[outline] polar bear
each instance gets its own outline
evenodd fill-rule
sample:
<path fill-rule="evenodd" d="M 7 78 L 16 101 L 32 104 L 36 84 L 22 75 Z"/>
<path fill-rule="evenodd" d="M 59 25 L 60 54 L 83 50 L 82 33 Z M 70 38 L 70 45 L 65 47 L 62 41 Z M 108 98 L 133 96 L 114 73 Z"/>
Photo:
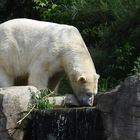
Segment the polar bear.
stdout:
<path fill-rule="evenodd" d="M 75 27 L 67 25 L 53 23 L 33 20 L 29 19 L 24 19 L 15 19 L 5 22 L 0 25 L 0 87 L 6 87 L 14 85 L 14 79 L 19 76 L 28 75 L 28 85 L 32 85 L 40 89 L 48 87 L 53 90 L 57 89 L 58 86 L 63 73 L 67 75 L 74 92 L 79 102 L 83 105 L 93 105 L 93 98 L 97 91 L 98 80 L 99 76 L 96 72 L 95 68 L 88 50 L 79 32 Z"/>

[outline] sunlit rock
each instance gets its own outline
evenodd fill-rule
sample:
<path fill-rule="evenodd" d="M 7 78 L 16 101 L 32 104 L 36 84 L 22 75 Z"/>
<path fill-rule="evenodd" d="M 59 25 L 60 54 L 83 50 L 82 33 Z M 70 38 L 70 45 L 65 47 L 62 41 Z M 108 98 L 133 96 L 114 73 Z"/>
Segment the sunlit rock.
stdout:
<path fill-rule="evenodd" d="M 28 86 L 24 86 L 22 87 L 17 87 L 1 88 L 0 91 L 0 140 L 12 140 L 10 139 L 18 140 L 22 140 L 23 138 L 23 130 L 18 128 L 19 127 L 17 122 L 25 115 L 24 112 L 28 110 L 28 106 L 31 98 L 31 93 L 33 92 L 37 92 L 37 89 L 34 87 Z"/>

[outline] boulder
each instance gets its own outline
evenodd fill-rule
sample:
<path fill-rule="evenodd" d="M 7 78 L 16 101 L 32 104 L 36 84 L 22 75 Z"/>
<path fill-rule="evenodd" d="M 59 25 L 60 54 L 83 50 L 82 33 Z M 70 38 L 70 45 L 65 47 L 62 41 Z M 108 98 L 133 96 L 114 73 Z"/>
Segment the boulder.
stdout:
<path fill-rule="evenodd" d="M 26 116 L 26 114 L 30 112 L 29 110 L 29 106 L 31 105 L 34 106 L 33 104 L 32 95 L 41 93 L 35 87 L 31 86 L 12 86 L 14 87 L 0 88 L 0 140 L 23 140 L 24 131 L 23 130 L 20 124 L 21 124 L 20 121 L 21 120 Z M 67 105 L 74 106 L 72 105 L 76 106 L 79 105 L 77 101 L 73 95 L 69 95 L 64 96 L 48 97 L 48 99 L 49 103 L 55 105 L 53 106 L 61 107 L 59 106 L 63 107 Z"/>
<path fill-rule="evenodd" d="M 107 136 L 107 140 L 140 140 L 140 75 L 134 75 L 136 76 L 131 76 L 125 79 L 125 81 L 114 89 L 109 92 L 107 92 L 103 94 L 99 94 L 96 101 L 96 108 L 101 111 L 101 113 L 104 125 L 105 133 L 106 138 Z"/>
<path fill-rule="evenodd" d="M 22 129 L 19 129 L 18 123 L 17 122 L 25 115 L 24 112 L 28 110 L 28 108 L 31 98 L 32 93 L 34 93 L 38 91 L 35 87 L 29 86 L 22 86 L 20 87 L 14 87 L 4 88 L 0 88 L 0 140 L 22 140 L 23 138 L 23 134 L 24 134 Z"/>

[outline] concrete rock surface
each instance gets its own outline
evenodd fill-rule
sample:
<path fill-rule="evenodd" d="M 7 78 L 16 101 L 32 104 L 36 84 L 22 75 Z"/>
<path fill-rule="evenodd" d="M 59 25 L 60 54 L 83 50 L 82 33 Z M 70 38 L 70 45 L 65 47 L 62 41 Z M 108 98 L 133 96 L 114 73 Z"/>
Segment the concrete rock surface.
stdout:
<path fill-rule="evenodd" d="M 33 103 L 31 99 L 33 94 L 39 94 L 40 92 L 35 87 L 31 86 L 12 86 L 14 87 L 0 88 L 0 140 L 23 140 L 24 135 L 24 131 L 23 130 L 17 122 L 21 119 L 29 112 L 29 108 L 27 107 Z M 49 97 L 48 99 L 49 103 L 51 103 L 58 107 L 59 106 L 65 106 L 66 104 L 71 105 L 78 105 L 78 104 L 74 96 L 72 95 L 65 95 L 67 96 L 63 96 Z"/>
<path fill-rule="evenodd" d="M 97 103 L 96 108 L 100 110 L 102 115 L 103 123 L 104 123 L 105 135 L 107 138 L 107 140 L 140 140 L 140 75 L 134 75 L 136 76 L 131 76 L 125 79 L 125 81 L 114 89 L 109 92 L 102 94 L 100 94 L 98 95 L 96 103 Z"/>
<path fill-rule="evenodd" d="M 23 132 L 22 130 L 18 128 L 18 126 L 17 122 L 25 115 L 24 112 L 27 111 L 29 103 L 30 103 L 31 96 L 32 92 L 36 92 L 38 91 L 35 87 L 29 86 L 20 86 L 22 87 L 17 87 L 1 88 L 0 91 L 0 140 L 22 140 L 23 138 Z"/>

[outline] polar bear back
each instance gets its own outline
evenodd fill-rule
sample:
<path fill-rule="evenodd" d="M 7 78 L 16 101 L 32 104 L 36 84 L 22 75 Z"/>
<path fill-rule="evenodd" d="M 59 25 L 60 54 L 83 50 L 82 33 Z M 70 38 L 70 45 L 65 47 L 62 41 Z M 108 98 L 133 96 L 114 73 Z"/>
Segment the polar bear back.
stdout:
<path fill-rule="evenodd" d="M 31 20 L 29 19 L 13 19 L 15 20 L 10 20 L 0 25 L 0 65 L 5 65 L 6 71 L 10 74 L 15 76 L 22 75 L 25 73 L 27 73 L 37 65 L 33 62 L 43 63 L 44 59 L 47 66 L 48 61 L 53 62 L 56 68 L 52 68 L 52 70 L 56 69 L 60 62 L 57 58 L 61 54 L 67 49 L 75 50 L 80 49 L 74 47 L 79 45 L 81 50 L 82 45 L 84 50 L 86 48 L 79 32 L 76 28 L 72 26 L 47 22 Z M 70 44 L 79 44 L 77 45 L 72 45 Z M 35 66 L 33 67 L 34 64 Z"/>
<path fill-rule="evenodd" d="M 67 25 L 62 24 L 58 24 L 49 22 L 38 21 L 29 19 L 13 19 L 15 20 L 10 20 L 0 25 L 0 35 L 1 35 L 7 38 L 7 37 L 10 39 L 14 39 L 19 42 L 17 42 L 19 46 L 25 47 L 29 47 L 29 45 L 35 46 L 37 44 L 41 42 L 39 41 L 53 42 L 70 43 L 71 41 L 74 42 L 74 40 L 80 42 L 82 38 L 81 37 L 78 30 L 75 27 Z"/>

